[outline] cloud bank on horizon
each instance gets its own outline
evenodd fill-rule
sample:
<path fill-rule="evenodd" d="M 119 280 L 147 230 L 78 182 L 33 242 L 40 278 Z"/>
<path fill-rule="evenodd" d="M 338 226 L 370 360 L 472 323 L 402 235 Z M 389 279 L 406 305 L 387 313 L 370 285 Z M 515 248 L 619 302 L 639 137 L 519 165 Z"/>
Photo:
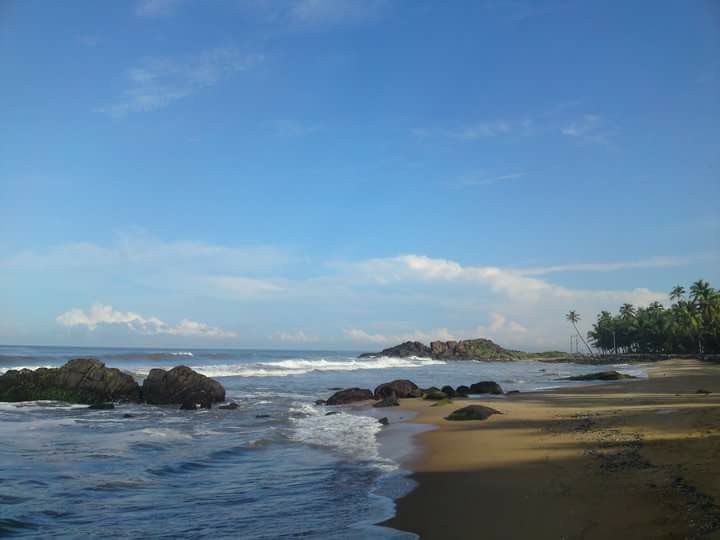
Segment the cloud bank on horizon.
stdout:
<path fill-rule="evenodd" d="M 533 350 L 565 347 L 570 333 L 563 314 L 574 308 L 586 330 L 600 310 L 665 300 L 670 287 L 703 278 L 716 285 L 720 280 L 720 160 L 720 44 L 713 10 L 703 3 L 653 4 L 653 10 L 629 9 L 625 2 L 476 2 L 438 3 L 410 0 L 290 0 L 204 3 L 196 0 L 132 0 L 108 4 L 81 0 L 70 5 L 11 2 L 3 12 L 4 92 L 0 138 L 0 343 L 376 349 L 402 341 L 488 337 L 505 346 Z"/>

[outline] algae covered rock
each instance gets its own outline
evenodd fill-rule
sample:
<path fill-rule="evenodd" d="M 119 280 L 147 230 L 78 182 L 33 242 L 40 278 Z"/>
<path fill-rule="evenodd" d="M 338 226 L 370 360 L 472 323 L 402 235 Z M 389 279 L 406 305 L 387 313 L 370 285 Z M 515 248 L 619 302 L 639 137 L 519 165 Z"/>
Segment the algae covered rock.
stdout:
<path fill-rule="evenodd" d="M 72 359 L 60 368 L 41 368 L 34 370 L 10 370 L 0 377 L 0 401 L 16 402 L 20 401 L 53 400 L 90 404 L 118 401 L 140 402 L 140 387 L 132 376 L 115 368 L 107 368 L 103 362 L 90 358 Z"/>
<path fill-rule="evenodd" d="M 502 414 L 501 412 L 486 406 L 478 405 L 470 405 L 454 411 L 445 420 L 454 421 L 485 420 L 495 414 Z"/>

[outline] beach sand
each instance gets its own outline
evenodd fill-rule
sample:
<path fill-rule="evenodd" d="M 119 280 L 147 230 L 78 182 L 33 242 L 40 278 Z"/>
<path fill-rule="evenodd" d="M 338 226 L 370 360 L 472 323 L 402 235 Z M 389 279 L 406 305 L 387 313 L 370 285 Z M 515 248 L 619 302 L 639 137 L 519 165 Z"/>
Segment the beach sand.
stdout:
<path fill-rule="evenodd" d="M 649 369 L 649 378 L 543 392 L 511 395 L 503 399 L 461 400 L 435 408 L 427 400 L 403 400 L 401 407 L 418 413 L 413 422 L 436 425 L 435 429 L 416 436 L 421 449 L 407 464 L 419 486 L 397 502 L 397 515 L 382 525 L 417 533 L 424 539 L 545 539 L 720 538 L 720 365 L 678 359 L 659 362 Z M 449 422 L 443 417 L 469 403 L 488 405 L 502 412 L 485 421 Z M 713 391 L 709 394 L 695 393 L 700 389 Z"/>

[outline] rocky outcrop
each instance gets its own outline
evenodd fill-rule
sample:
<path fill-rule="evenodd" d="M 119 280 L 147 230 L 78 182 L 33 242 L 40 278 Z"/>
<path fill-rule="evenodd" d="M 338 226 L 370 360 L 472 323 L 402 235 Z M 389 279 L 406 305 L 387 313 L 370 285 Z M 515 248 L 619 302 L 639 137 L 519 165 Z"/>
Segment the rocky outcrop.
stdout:
<path fill-rule="evenodd" d="M 449 398 L 455 397 L 456 396 L 456 392 L 451 385 L 446 385 L 441 388 L 442 392 L 446 394 Z"/>
<path fill-rule="evenodd" d="M 495 414 L 502 414 L 501 412 L 486 406 L 478 405 L 470 405 L 454 411 L 445 420 L 454 421 L 485 420 Z"/>
<path fill-rule="evenodd" d="M 613 381 L 627 379 L 634 379 L 636 377 L 614 371 L 607 371 L 603 372 L 599 372 L 568 377 L 562 380 L 581 381 Z"/>
<path fill-rule="evenodd" d="M 400 404 L 397 398 L 392 396 L 384 399 L 373 404 L 373 407 L 380 408 L 386 407 L 399 406 Z"/>
<path fill-rule="evenodd" d="M 467 397 L 470 393 L 470 389 L 468 386 L 464 385 L 459 385 L 455 390 L 455 396 L 458 397 Z"/>
<path fill-rule="evenodd" d="M 445 393 L 439 390 L 432 390 L 424 394 L 424 400 L 437 401 L 447 399 L 449 396 Z"/>
<path fill-rule="evenodd" d="M 381 351 L 376 353 L 364 353 L 359 356 L 361 358 L 374 357 L 381 356 L 401 358 L 416 356 L 417 357 L 431 357 L 431 349 L 419 341 L 408 341 L 401 344 Z"/>
<path fill-rule="evenodd" d="M 384 383 L 375 388 L 374 397 L 377 400 L 382 400 L 389 397 L 402 398 L 409 398 L 420 397 L 422 393 L 418 386 L 410 380 L 395 380 L 388 383 Z"/>
<path fill-rule="evenodd" d="M 194 409 L 199 406 L 203 408 L 210 408 L 212 404 L 225 401 L 225 389 L 220 383 L 201 374 L 186 366 L 178 366 L 168 371 L 161 369 L 152 369 L 144 381 L 142 387 L 142 394 L 143 400 L 150 404 L 162 405 L 167 404 L 182 404 L 182 409 Z"/>
<path fill-rule="evenodd" d="M 373 398 L 373 394 L 369 389 L 353 388 L 348 388 L 334 393 L 326 402 L 327 405 L 342 405 L 354 402 L 372 400 Z"/>
<path fill-rule="evenodd" d="M 470 386 L 470 394 L 490 394 L 499 395 L 504 393 L 503 390 L 499 384 L 493 381 L 481 381 Z"/>
<path fill-rule="evenodd" d="M 93 359 L 75 359 L 58 368 L 41 368 L 34 370 L 10 370 L 0 377 L 0 401 L 16 402 L 20 401 L 53 400 L 91 404 L 118 401 L 140 401 L 140 388 L 132 376 L 114 368 L 108 368 L 100 361 Z"/>
<path fill-rule="evenodd" d="M 488 339 L 479 338 L 457 341 L 437 341 L 431 342 L 429 347 L 418 341 L 409 341 L 376 353 L 363 353 L 360 357 L 388 356 L 393 357 L 430 357 L 435 359 L 456 360 L 466 360 L 470 359 L 504 361 L 518 360 L 522 357 L 521 353 L 505 349 Z"/>

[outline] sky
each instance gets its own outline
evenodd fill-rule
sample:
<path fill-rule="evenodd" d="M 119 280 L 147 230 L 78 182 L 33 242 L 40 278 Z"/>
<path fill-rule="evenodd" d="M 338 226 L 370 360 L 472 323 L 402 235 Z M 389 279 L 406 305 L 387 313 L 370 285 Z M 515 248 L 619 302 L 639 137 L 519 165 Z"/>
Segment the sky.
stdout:
<path fill-rule="evenodd" d="M 651 1 L 549 0 L 545 2 L 390 0 L 161 0 L 47 2 L 0 0 L 0 340 L 2 344 L 376 350 L 402 341 L 488 337 L 505 346 L 529 350 L 568 349 L 571 330 L 563 315 L 572 308 L 581 315 L 580 329 L 587 332 L 600 309 L 615 310 L 622 303 L 666 302 L 670 287 L 703 278 L 720 287 L 720 3 L 713 1 Z"/>

